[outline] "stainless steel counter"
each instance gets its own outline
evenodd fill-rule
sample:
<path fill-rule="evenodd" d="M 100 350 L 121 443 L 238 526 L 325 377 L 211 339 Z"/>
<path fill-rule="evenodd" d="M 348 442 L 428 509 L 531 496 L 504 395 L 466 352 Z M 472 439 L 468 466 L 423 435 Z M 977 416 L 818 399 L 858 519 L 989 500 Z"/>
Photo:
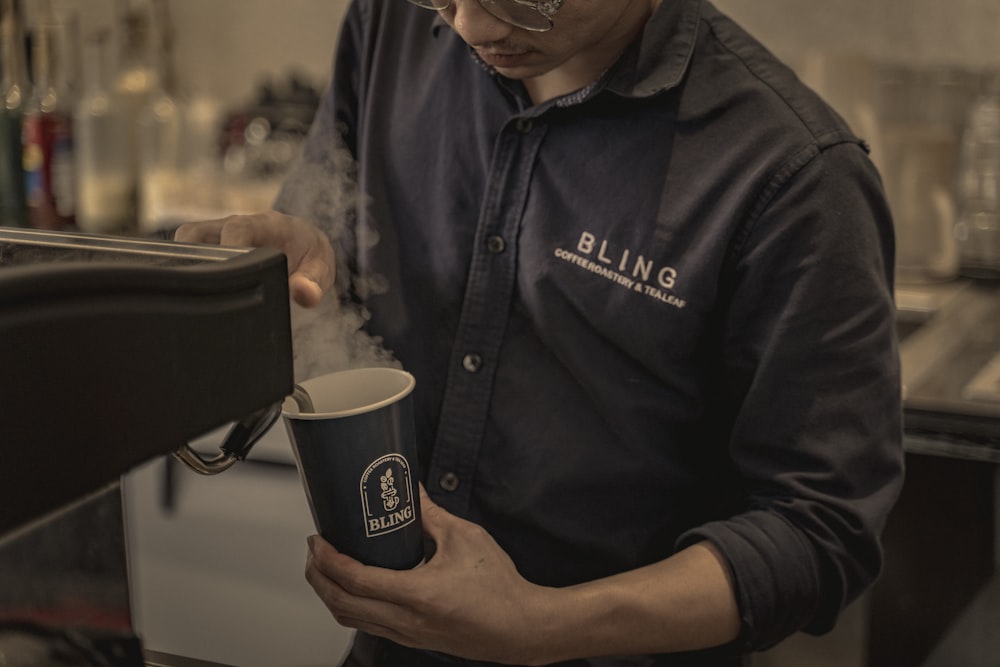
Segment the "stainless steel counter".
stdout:
<path fill-rule="evenodd" d="M 897 288 L 898 325 L 901 341 L 906 448 L 910 451 L 959 458 L 1000 462 L 1000 285 L 962 281 L 920 286 L 902 285 Z"/>

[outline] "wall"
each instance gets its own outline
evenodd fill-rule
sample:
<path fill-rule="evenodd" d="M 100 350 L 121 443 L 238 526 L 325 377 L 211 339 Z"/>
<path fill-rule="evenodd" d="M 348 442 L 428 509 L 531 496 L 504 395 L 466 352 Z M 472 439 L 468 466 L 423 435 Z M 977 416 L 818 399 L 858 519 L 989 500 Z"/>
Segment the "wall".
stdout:
<path fill-rule="evenodd" d="M 738 20 L 782 56 L 795 60 L 810 48 L 836 53 L 862 55 L 881 61 L 971 67 L 997 66 L 1000 62 L 1000 46 L 995 38 L 1000 26 L 1000 2 L 988 0 L 839 0 L 717 0 L 716 5 Z"/>
<path fill-rule="evenodd" d="M 717 0 L 716 4 L 749 29 L 776 52 L 795 66 L 811 49 L 838 55 L 864 56 L 878 61 L 977 68 L 1000 66 L 1000 47 L 995 38 L 1000 29 L 1000 4 L 994 0 L 837 0 Z M 320 83 L 326 79 L 339 25 L 349 0 L 172 0 L 171 6 L 178 29 L 178 62 L 183 79 L 191 86 L 212 91 L 226 104 L 248 97 L 263 76 L 282 76 L 291 68 L 301 69 Z M 143 0 L 51 0 L 57 9 L 73 9 L 78 13 L 84 34 L 103 24 L 110 24 L 117 3 Z M 30 14 L 38 0 L 25 0 Z"/>
<path fill-rule="evenodd" d="M 307 72 L 318 86 L 323 86 L 328 78 L 335 44 L 346 0 L 178 0 L 172 6 L 178 29 L 178 66 L 182 76 L 192 85 L 213 91 L 225 100 L 235 99 L 250 93 L 257 82 L 266 76 L 279 77 L 293 69 Z"/>

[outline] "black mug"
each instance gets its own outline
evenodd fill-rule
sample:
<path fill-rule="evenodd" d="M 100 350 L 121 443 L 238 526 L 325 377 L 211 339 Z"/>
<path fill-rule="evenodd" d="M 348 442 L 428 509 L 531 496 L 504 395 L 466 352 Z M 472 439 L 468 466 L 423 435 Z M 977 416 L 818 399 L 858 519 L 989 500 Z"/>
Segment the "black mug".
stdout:
<path fill-rule="evenodd" d="M 332 373 L 302 382 L 294 397 L 287 399 L 282 406 L 282 415 L 303 482 L 316 527 L 320 535 L 339 551 L 368 565 L 405 570 L 420 564 L 424 558 L 411 392 L 416 384 L 412 374 L 394 368 L 363 368 Z"/>

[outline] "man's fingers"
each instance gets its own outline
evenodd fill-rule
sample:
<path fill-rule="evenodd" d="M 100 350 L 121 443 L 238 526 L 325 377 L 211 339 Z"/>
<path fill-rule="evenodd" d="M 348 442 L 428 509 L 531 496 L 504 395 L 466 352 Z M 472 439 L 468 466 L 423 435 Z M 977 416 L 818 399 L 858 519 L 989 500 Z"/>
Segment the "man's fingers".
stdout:
<path fill-rule="evenodd" d="M 273 232 L 256 216 L 241 216 L 227 219 L 222 227 L 219 244 L 224 246 L 239 247 L 254 247 L 267 246 L 281 249 L 283 240 L 272 238 Z"/>
<path fill-rule="evenodd" d="M 324 292 L 318 283 L 310 277 L 300 272 L 291 275 L 289 280 L 291 296 L 294 302 L 303 307 L 308 308 L 312 308 L 318 306 L 322 299 Z"/>
<path fill-rule="evenodd" d="M 332 287 L 334 278 L 333 273 L 333 253 L 326 239 L 317 233 L 315 237 L 315 241 L 298 260 L 298 264 L 293 269 L 290 276 L 290 284 L 292 295 L 296 302 L 303 306 L 310 307 L 318 305 L 324 293 Z"/>
<path fill-rule="evenodd" d="M 270 212 L 258 214 L 235 215 L 220 219 L 186 223 L 178 228 L 174 237 L 177 241 L 215 244 L 233 247 L 271 247 L 281 250 L 287 250 L 294 238 L 291 217 Z M 302 221 L 295 221 L 305 229 L 308 224 Z"/>
<path fill-rule="evenodd" d="M 225 220 L 213 220 L 194 223 L 186 223 L 182 225 L 175 231 L 174 240 L 178 242 L 191 243 L 220 244 L 222 230 Z"/>

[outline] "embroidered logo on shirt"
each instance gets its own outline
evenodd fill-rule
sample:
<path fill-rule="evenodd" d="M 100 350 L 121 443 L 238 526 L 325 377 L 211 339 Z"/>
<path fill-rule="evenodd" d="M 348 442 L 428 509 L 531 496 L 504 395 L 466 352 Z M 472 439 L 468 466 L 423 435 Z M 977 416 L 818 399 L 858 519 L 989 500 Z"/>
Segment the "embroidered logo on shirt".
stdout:
<path fill-rule="evenodd" d="M 627 248 L 613 250 L 607 239 L 599 240 L 594 234 L 584 231 L 573 251 L 557 248 L 554 255 L 559 259 L 568 262 L 610 281 L 619 286 L 680 309 L 685 307 L 686 301 L 674 293 L 678 278 L 678 272 L 671 266 L 657 266 L 655 262 Z"/>
<path fill-rule="evenodd" d="M 365 522 L 366 536 L 370 538 L 400 529 L 414 521 L 415 517 L 410 467 L 406 458 L 398 454 L 388 454 L 374 461 L 367 467 L 361 479 L 360 490 Z"/>

